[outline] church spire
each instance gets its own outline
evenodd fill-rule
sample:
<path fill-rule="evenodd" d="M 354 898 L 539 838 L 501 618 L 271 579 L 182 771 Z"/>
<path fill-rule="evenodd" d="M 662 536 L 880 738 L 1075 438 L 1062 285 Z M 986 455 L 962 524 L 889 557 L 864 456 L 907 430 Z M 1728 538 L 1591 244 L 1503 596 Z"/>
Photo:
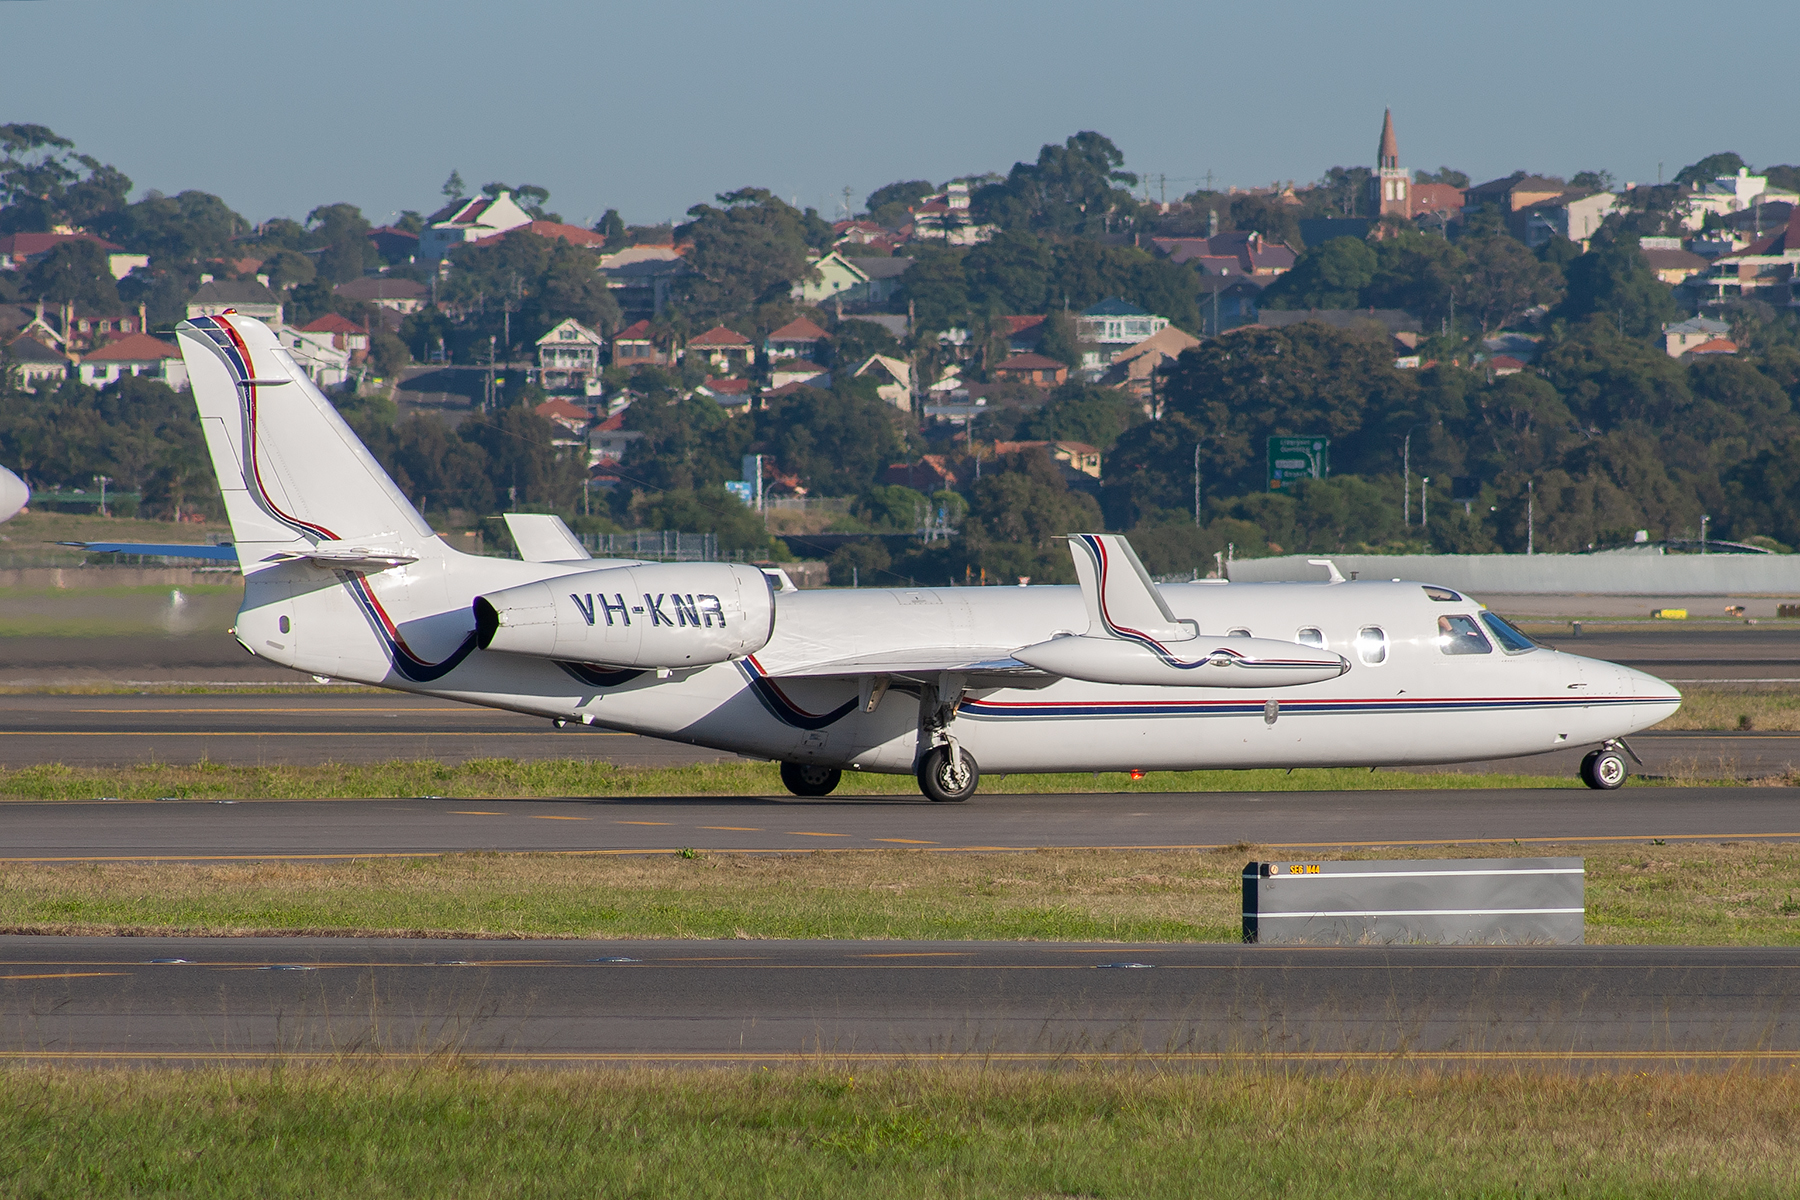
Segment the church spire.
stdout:
<path fill-rule="evenodd" d="M 1384 121 L 1378 151 L 1378 169 L 1394 169 L 1398 167 L 1398 158 L 1397 141 L 1394 131 L 1390 109 L 1384 111 Z"/>

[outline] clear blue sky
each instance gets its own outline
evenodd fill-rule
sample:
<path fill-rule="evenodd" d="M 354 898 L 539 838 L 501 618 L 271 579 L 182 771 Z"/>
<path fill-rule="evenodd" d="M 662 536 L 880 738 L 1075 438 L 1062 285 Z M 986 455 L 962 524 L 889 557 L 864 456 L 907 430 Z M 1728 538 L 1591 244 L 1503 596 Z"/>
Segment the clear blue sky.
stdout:
<path fill-rule="evenodd" d="M 1481 181 L 1519 168 L 1564 175 L 1594 167 L 1640 182 L 1727 148 L 1757 165 L 1800 161 L 1792 94 L 1800 8 L 1789 0 L 1750 0 L 1718 11 L 1660 0 L 1502 4 L 1180 3 L 734 3 L 682 0 L 627 4 L 360 0 L 295 3 L 0 2 L 0 120 L 44 123 L 148 189 L 213 191 L 250 219 L 303 215 L 318 204 L 349 200 L 379 224 L 398 209 L 431 209 L 452 167 L 475 189 L 489 180 L 543 184 L 566 219 L 589 224 L 611 206 L 635 224 L 670 218 L 726 189 L 763 185 L 832 216 L 847 185 L 855 202 L 889 181 L 1001 170 L 1080 129 L 1111 136 L 1138 173 L 1167 176 L 1170 199 L 1190 190 L 1211 170 L 1218 186 L 1315 179 L 1330 165 L 1372 164 L 1383 106 L 1393 107 L 1404 167 L 1456 166 Z"/>

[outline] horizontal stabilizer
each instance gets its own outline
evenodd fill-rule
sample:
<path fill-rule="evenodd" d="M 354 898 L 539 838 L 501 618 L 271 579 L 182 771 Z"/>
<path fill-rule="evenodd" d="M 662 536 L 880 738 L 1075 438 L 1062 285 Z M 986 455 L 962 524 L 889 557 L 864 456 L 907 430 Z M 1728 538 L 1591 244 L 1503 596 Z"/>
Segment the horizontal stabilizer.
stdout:
<path fill-rule="evenodd" d="M 1166 650 L 1115 637 L 1063 636 L 1012 651 L 1013 659 L 1058 676 L 1108 684 L 1240 688 L 1267 688 L 1309 684 L 1334 679 L 1350 669 L 1348 661 L 1333 652 L 1276 640 L 1240 637 L 1197 639 L 1181 647 L 1188 652 L 1178 657 Z"/>
<path fill-rule="evenodd" d="M 797 664 L 760 663 L 768 675 L 775 678 L 848 678 L 866 675 L 884 675 L 923 680 L 946 673 L 968 675 L 972 686 L 981 686 L 974 677 L 989 676 L 1015 686 L 1028 679 L 1046 679 L 1045 672 L 1016 660 L 1008 647 L 919 647 Z"/>
<path fill-rule="evenodd" d="M 324 568 L 373 572 L 418 562 L 419 556 L 406 550 L 386 546 L 344 541 L 322 541 L 312 547 L 281 551 L 266 557 L 263 561 L 274 563 L 296 561 L 307 561 Z"/>
<path fill-rule="evenodd" d="M 590 560 L 591 556 L 561 518 L 552 514 L 505 513 L 504 519 L 522 561 L 538 563 L 558 563 Z"/>
<path fill-rule="evenodd" d="M 1069 546 L 1090 619 L 1089 636 L 1123 638 L 1160 643 L 1187 641 L 1197 636 L 1197 626 L 1176 620 L 1130 544 L 1122 535 L 1084 534 L 1069 537 Z"/>

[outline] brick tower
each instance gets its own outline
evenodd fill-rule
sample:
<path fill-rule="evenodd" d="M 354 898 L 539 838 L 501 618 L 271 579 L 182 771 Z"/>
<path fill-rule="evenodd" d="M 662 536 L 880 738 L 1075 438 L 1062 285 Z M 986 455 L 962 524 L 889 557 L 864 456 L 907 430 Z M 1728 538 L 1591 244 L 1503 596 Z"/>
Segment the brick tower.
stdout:
<path fill-rule="evenodd" d="M 1409 173 L 1399 166 L 1397 143 L 1390 110 L 1386 110 L 1378 150 L 1378 162 L 1375 175 L 1371 179 L 1372 206 L 1375 216 L 1394 214 L 1403 218 L 1410 216 Z"/>

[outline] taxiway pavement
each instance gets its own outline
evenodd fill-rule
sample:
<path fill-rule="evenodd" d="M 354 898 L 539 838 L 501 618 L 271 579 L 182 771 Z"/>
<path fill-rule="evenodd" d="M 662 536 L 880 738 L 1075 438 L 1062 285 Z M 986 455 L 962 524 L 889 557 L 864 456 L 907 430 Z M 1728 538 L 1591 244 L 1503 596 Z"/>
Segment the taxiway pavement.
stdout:
<path fill-rule="evenodd" d="M 1277 1063 L 1409 1062 L 1432 1066 L 1591 1067 L 1787 1065 L 1800 1060 L 1800 949 L 1391 947 L 1307 949 L 1223 945 L 945 942 L 513 941 L 0 937 L 0 1061 L 43 1063 L 227 1063 L 434 1057 L 514 1063 L 845 1063 L 930 1060 L 985 1066 L 1107 1060 L 1202 1066 L 1250 1058 Z"/>
<path fill-rule="evenodd" d="M 599 854 L 669 853 L 683 849 L 768 853 L 889 849 L 949 852 L 1051 847 L 1193 849 L 1249 844 L 1266 848 L 1521 842 L 1800 839 L 1800 793 L 1788 788 L 1669 788 L 1596 793 L 1582 789 L 1241 793 L 981 794 L 962 805 L 933 805 L 916 796 L 804 800 L 786 796 L 535 800 L 395 799 L 391 800 L 18 802 L 0 805 L 0 861 L 185 861 L 230 859 L 337 859 L 482 851 Z"/>

